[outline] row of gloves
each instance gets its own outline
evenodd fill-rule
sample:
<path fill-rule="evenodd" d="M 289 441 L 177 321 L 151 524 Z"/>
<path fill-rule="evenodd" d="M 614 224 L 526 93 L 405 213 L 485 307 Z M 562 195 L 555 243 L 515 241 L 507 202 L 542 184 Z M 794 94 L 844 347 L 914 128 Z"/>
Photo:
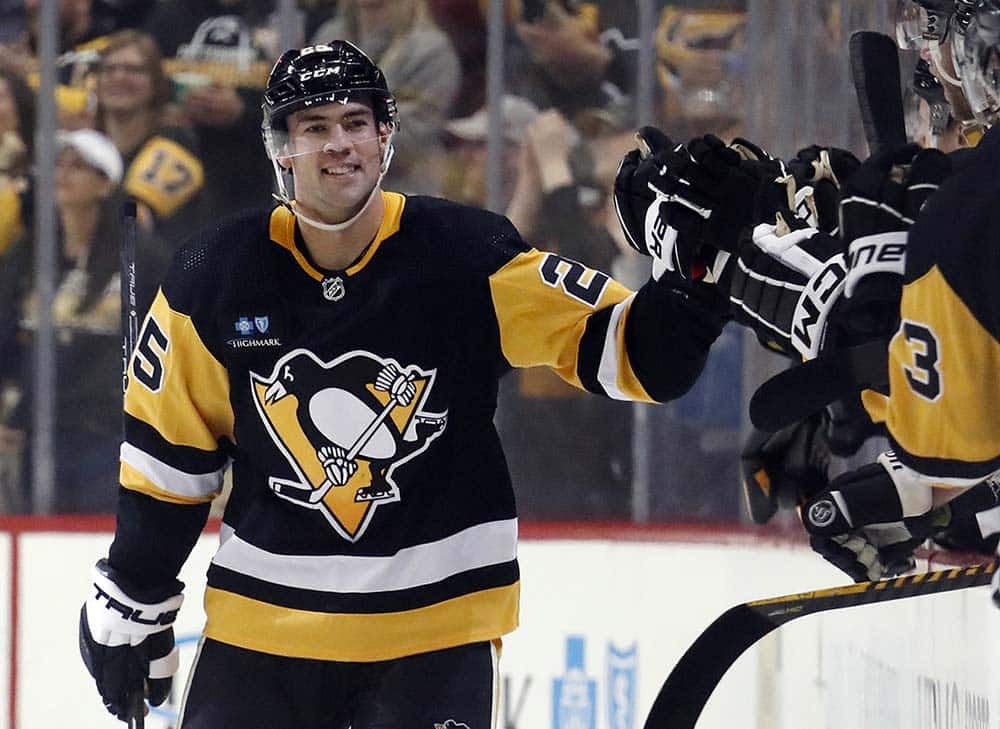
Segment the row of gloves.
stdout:
<path fill-rule="evenodd" d="M 614 203 L 627 240 L 637 251 L 652 258 L 653 278 L 670 286 L 713 297 L 739 323 L 752 329 L 763 346 L 795 360 L 808 360 L 833 351 L 891 337 L 898 325 L 907 235 L 929 197 L 953 171 L 952 159 L 939 151 L 908 145 L 880 149 L 863 163 L 846 150 L 810 146 L 787 162 L 773 158 L 758 146 L 740 138 L 727 145 L 710 134 L 679 145 L 657 129 L 646 126 L 637 133 L 638 148 L 624 157 L 615 182 Z M 825 465 L 812 462 L 807 484 L 797 483 L 790 489 L 814 550 L 859 582 L 903 573 L 913 567 L 912 551 L 926 540 L 965 524 L 980 537 L 974 515 L 1000 504 L 998 484 L 985 481 L 945 507 L 933 508 L 930 485 L 887 452 L 875 463 L 828 481 Z M 857 437 L 825 445 L 837 455 L 851 455 L 874 427 L 854 429 Z M 792 429 L 799 446 L 815 450 L 816 418 Z M 769 474 L 771 496 L 777 491 L 773 472 Z M 872 425 L 858 402 L 857 416 Z M 765 468 L 759 458 L 748 470 Z"/>
<path fill-rule="evenodd" d="M 727 145 L 711 134 L 678 145 L 654 127 L 643 127 L 637 135 L 638 148 L 626 155 L 619 169 L 614 188 L 615 208 L 629 244 L 653 260 L 653 277 L 680 287 L 711 288 L 713 295 L 727 300 L 729 311 L 738 322 L 752 328 L 763 345 L 786 356 L 810 360 L 826 348 L 837 348 L 891 334 L 895 328 L 905 255 L 905 234 L 927 199 L 951 172 L 951 160 L 940 151 L 909 145 L 879 151 L 863 163 L 845 150 L 811 146 L 787 162 L 771 157 L 758 146 L 740 138 Z"/>

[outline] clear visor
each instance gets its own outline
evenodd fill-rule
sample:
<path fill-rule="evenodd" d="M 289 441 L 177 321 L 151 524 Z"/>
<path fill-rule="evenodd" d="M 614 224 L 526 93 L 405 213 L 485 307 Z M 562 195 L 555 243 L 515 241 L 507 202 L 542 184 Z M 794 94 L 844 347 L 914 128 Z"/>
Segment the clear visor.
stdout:
<path fill-rule="evenodd" d="M 926 9 L 914 0 L 896 0 L 895 19 L 895 29 L 896 41 L 899 48 L 905 50 L 925 51 L 944 40 L 948 33 L 949 18 L 936 13 L 928 13 Z"/>
<path fill-rule="evenodd" d="M 955 34 L 952 40 L 952 53 L 954 62 L 959 74 L 963 91 L 971 110 L 978 121 L 985 124 L 993 124 L 1000 116 L 1000 58 L 996 47 L 984 41 L 977 20 L 973 18 L 964 34 Z"/>
<path fill-rule="evenodd" d="M 374 122 L 370 114 L 349 114 L 336 120 L 328 118 L 322 114 L 311 114 L 309 109 L 292 115 L 288 122 L 288 129 L 264 128 L 265 148 L 269 159 L 287 167 L 294 158 L 322 153 L 338 154 L 356 146 L 372 144 L 380 140 L 384 143 L 391 135 L 392 130 L 388 124 Z"/>

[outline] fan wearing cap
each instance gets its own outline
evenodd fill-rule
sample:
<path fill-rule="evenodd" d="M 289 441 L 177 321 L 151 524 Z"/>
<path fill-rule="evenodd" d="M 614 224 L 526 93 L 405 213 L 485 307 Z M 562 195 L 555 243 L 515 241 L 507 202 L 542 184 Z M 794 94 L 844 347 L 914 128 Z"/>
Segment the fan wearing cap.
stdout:
<path fill-rule="evenodd" d="M 486 206 L 486 175 L 488 144 L 489 113 L 485 106 L 469 116 L 449 121 L 445 126 L 449 139 L 448 169 L 444 189 L 446 197 L 469 204 L 481 206 Z M 501 207 L 506 208 L 512 198 L 519 174 L 519 159 L 528 126 L 539 114 L 537 107 L 530 100 L 514 95 L 504 95 L 501 103 L 504 135 L 503 186 L 501 193 Z"/>
<path fill-rule="evenodd" d="M 112 142 L 98 132 L 87 129 L 57 133 L 58 156 L 56 161 L 55 194 L 58 219 L 58 265 L 52 313 L 56 330 L 56 367 L 59 386 L 56 401 L 56 511 L 65 512 L 107 513 L 113 510 L 117 492 L 108 482 L 116 476 L 120 418 L 117 413 L 120 389 L 119 296 L 120 185 L 123 173 L 122 160 Z M 36 242 L 29 232 L 14 244 L 0 271 L 0 301 L 14 327 L 0 336 L 0 377 L 11 378 L 22 395 L 8 422 L 0 428 L 0 440 L 9 444 L 24 440 L 11 431 L 28 432 L 31 426 L 30 415 L 34 396 L 31 357 L 32 338 L 37 322 L 38 298 L 32 285 L 33 254 Z M 145 265 L 152 276 L 152 265 Z"/>
<path fill-rule="evenodd" d="M 144 323 L 129 371 L 117 527 L 108 557 L 97 563 L 80 622 L 80 650 L 108 710 L 123 720 L 135 715 L 144 696 L 155 705 L 166 699 L 177 662 L 172 626 L 183 597 L 177 574 L 195 543 L 230 464 L 234 473 L 218 550 L 208 571 L 206 625 L 179 723 L 187 729 L 252 726 L 407 729 L 438 726 L 496 727 L 499 640 L 518 624 L 517 512 L 505 457 L 493 421 L 500 378 L 514 367 L 547 366 L 578 389 L 619 400 L 666 401 L 687 391 L 697 377 L 725 319 L 700 290 L 652 281 L 634 293 L 596 269 L 526 244 L 506 217 L 434 197 L 404 195 L 382 189 L 401 119 L 382 71 L 356 45 L 337 40 L 284 53 L 272 69 L 263 100 L 263 139 L 275 173 L 277 206 L 243 213 L 198 234 L 179 250 Z"/>

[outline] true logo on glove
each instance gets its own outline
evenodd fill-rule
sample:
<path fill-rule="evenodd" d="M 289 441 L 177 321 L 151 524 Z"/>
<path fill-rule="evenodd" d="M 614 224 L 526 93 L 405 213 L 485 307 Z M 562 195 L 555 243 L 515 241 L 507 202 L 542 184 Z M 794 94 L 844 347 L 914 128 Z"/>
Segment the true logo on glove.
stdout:
<path fill-rule="evenodd" d="M 97 584 L 93 584 L 96 591 L 95 599 L 99 602 L 103 596 L 107 602 L 107 609 L 113 610 L 121 614 L 123 619 L 143 625 L 158 625 L 169 626 L 173 624 L 178 614 L 179 609 L 164 611 L 158 614 L 155 618 L 149 619 L 143 617 L 142 610 L 134 608 L 119 601 L 100 588 Z"/>
<path fill-rule="evenodd" d="M 820 528 L 829 526 L 834 520 L 838 512 L 835 504 L 831 500 L 825 499 L 813 504 L 808 510 L 807 517 L 810 523 L 815 526 Z"/>

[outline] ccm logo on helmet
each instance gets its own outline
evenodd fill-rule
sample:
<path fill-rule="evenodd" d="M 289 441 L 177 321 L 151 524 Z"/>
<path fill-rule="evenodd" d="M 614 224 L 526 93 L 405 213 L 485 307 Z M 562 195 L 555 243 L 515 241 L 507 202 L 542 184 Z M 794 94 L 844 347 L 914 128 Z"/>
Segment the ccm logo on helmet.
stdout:
<path fill-rule="evenodd" d="M 338 73 L 341 69 L 339 65 L 330 67 L 306 71 L 299 74 L 300 83 L 311 79 L 315 79 Z"/>

